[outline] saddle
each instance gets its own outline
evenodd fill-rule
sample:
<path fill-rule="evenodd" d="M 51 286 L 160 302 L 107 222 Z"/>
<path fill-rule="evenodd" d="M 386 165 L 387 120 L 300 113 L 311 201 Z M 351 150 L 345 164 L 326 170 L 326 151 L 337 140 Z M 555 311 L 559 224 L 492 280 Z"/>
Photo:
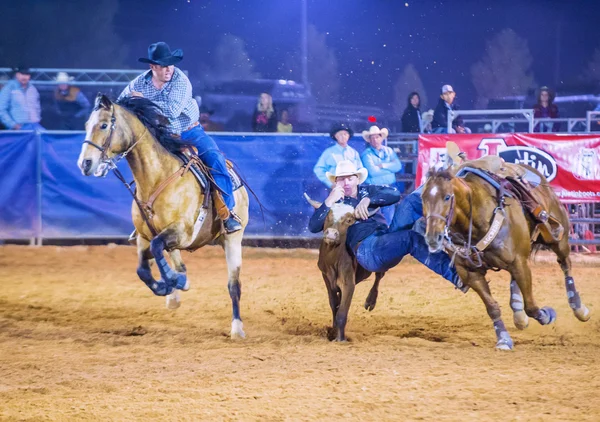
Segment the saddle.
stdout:
<path fill-rule="evenodd" d="M 208 200 L 211 196 L 218 216 L 222 220 L 229 218 L 229 211 L 223 198 L 223 193 L 212 177 L 209 169 L 197 155 L 194 147 L 184 147 L 179 151 L 174 153 L 182 162 L 184 168 L 189 169 L 205 192 L 210 190 L 211 195 L 205 195 L 204 201 L 201 207 L 208 208 Z M 233 187 L 232 191 L 236 191 L 243 185 L 241 180 L 233 168 L 233 164 L 230 160 L 225 160 L 230 178 L 231 178 Z"/>
<path fill-rule="evenodd" d="M 537 224 L 530 237 L 533 243 L 540 234 L 546 243 L 556 243 L 562 239 L 565 229 L 559 221 L 547 211 L 549 208 L 546 197 L 540 191 L 540 186 L 542 182 L 540 175 L 520 165 L 506 162 L 500 157 L 495 155 L 489 155 L 473 160 L 467 160 L 465 152 L 458 152 L 458 146 L 452 142 L 448 142 L 448 154 L 454 165 L 458 167 L 456 175 L 462 177 L 469 173 L 475 174 L 482 178 L 495 187 L 498 193 L 498 200 L 501 205 L 504 196 L 512 197 L 519 201 L 523 207 Z"/>

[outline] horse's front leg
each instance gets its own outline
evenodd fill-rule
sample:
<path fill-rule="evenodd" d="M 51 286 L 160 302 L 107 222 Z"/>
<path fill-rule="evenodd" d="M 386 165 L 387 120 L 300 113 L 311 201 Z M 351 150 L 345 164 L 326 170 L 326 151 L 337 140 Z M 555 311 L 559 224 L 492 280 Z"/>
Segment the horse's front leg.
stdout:
<path fill-rule="evenodd" d="M 137 235 L 138 266 L 137 271 L 138 277 L 150 288 L 155 295 L 164 296 L 170 294 L 174 289 L 162 280 L 158 281 L 154 279 L 152 275 L 151 266 L 154 261 L 153 255 L 150 250 L 150 242 L 143 238 L 138 233 Z"/>
<path fill-rule="evenodd" d="M 241 319 L 240 312 L 241 287 L 240 274 L 242 262 L 242 246 L 243 230 L 224 236 L 222 243 L 225 253 L 228 270 L 228 288 L 232 304 L 232 313 L 231 338 L 245 338 L 245 333 L 243 329 L 243 323 Z"/>
<path fill-rule="evenodd" d="M 485 277 L 485 273 L 467 272 L 463 267 L 456 267 L 461 280 L 466 280 L 468 285 L 480 296 L 486 307 L 487 312 L 493 323 L 493 325 L 497 339 L 496 348 L 500 350 L 513 350 L 513 341 L 509 334 L 501 317 L 501 311 L 499 305 L 492 295 Z"/>
<path fill-rule="evenodd" d="M 186 267 L 182 260 L 180 250 L 176 249 L 170 252 L 169 255 L 174 266 L 176 270 L 180 273 L 186 274 Z M 181 303 L 180 295 L 178 289 L 174 289 L 166 298 L 166 307 L 169 309 L 176 309 L 180 307 Z M 189 281 L 182 290 L 186 291 L 189 290 Z"/>
<path fill-rule="evenodd" d="M 184 273 L 174 271 L 169 265 L 164 255 L 164 250 L 177 246 L 179 234 L 181 232 L 176 225 L 171 225 L 164 230 L 150 242 L 150 249 L 155 259 L 156 263 L 161 275 L 161 281 L 164 281 L 171 289 L 167 293 L 167 294 L 171 293 L 173 289 L 178 289 L 187 290 L 189 287 L 186 274 Z"/>

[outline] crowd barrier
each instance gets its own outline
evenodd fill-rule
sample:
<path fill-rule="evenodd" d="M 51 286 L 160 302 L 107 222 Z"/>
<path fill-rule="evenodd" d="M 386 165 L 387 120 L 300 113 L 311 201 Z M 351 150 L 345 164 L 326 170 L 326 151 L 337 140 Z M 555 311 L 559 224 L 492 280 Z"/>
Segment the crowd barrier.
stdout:
<path fill-rule="evenodd" d="M 55 131 L 27 132 L 6 131 L 0 133 L 0 239 L 35 239 L 39 242 L 44 239 L 71 238 L 124 238 L 134 229 L 131 220 L 131 196 L 112 173 L 103 178 L 84 177 L 76 165 L 85 132 L 61 132 Z M 313 209 L 303 198 L 304 191 L 317 200 L 323 200 L 329 192 L 313 173 L 313 168 L 323 150 L 334 143 L 326 134 L 262 135 L 260 134 L 212 134 L 227 158 L 234 161 L 263 206 L 263 210 L 252 196 L 250 202 L 250 222 L 246 232 L 249 238 L 307 238 L 314 237 L 306 228 Z M 365 146 L 361 138 L 356 136 L 349 141 L 351 146 L 361 152 Z M 119 166 L 128 179 L 132 176 L 124 161 Z"/>

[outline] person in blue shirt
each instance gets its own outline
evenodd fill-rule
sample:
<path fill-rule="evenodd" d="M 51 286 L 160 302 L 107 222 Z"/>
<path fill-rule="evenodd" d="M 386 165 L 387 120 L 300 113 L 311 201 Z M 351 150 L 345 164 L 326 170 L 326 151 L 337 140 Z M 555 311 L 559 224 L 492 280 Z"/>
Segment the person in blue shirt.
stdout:
<path fill-rule="evenodd" d="M 364 168 L 358 152 L 353 148 L 348 145 L 348 141 L 354 134 L 352 129 L 342 124 L 339 124 L 334 126 L 330 132 L 330 137 L 336 141 L 336 145 L 329 147 L 322 153 L 313 170 L 318 179 L 322 182 L 330 189 L 334 184 L 325 176 L 327 172 L 332 173 L 335 169 L 338 162 L 346 160 L 350 161 L 359 169 Z"/>
<path fill-rule="evenodd" d="M 14 79 L 10 81 L 4 86 L 0 92 L 0 120 L 5 127 L 10 130 L 43 130 L 44 128 L 40 125 L 41 117 L 41 111 L 39 91 L 30 83 L 31 75 L 31 71 L 26 67 L 19 67 L 14 69 Z"/>
<path fill-rule="evenodd" d="M 361 155 L 362 162 L 368 172 L 368 176 L 365 183 L 369 185 L 386 185 L 398 188 L 396 181 L 396 173 L 400 172 L 402 168 L 401 163 L 397 155 L 392 148 L 383 145 L 383 141 L 388 137 L 388 130 L 384 128 L 380 129 L 376 126 L 371 126 L 370 130 L 362 132 L 362 136 L 369 145 Z M 388 224 L 390 224 L 394 213 L 394 206 L 388 206 L 381 209 Z"/>
<path fill-rule="evenodd" d="M 445 278 L 465 294 L 469 287 L 463 284 L 451 263 L 451 258 L 444 252 L 430 253 L 423 236 L 410 228 L 394 231 L 388 228 L 381 211 L 369 216 L 369 211 L 378 207 L 389 206 L 399 202 L 400 192 L 393 186 L 362 185 L 368 175 L 366 169 L 357 169 L 350 161 L 340 161 L 333 173 L 328 173 L 328 177 L 332 183 L 333 187 L 329 195 L 309 220 L 309 230 L 314 234 L 323 230 L 326 217 L 333 206 L 338 203 L 350 205 L 354 210 L 356 222 L 347 229 L 346 246 L 362 267 L 371 272 L 385 272 L 397 265 L 405 255 L 409 254 L 435 272 Z"/>

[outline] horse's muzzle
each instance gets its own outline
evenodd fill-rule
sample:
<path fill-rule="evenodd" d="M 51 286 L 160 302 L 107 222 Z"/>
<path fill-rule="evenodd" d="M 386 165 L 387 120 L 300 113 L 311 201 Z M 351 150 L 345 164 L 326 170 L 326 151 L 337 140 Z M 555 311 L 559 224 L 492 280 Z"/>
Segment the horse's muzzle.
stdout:
<path fill-rule="evenodd" d="M 443 234 L 432 235 L 430 234 L 425 237 L 429 250 L 430 253 L 435 253 L 441 251 L 443 247 Z"/>
<path fill-rule="evenodd" d="M 81 163 L 81 169 L 83 174 L 87 176 L 91 175 L 92 161 L 91 159 L 84 159 Z"/>

